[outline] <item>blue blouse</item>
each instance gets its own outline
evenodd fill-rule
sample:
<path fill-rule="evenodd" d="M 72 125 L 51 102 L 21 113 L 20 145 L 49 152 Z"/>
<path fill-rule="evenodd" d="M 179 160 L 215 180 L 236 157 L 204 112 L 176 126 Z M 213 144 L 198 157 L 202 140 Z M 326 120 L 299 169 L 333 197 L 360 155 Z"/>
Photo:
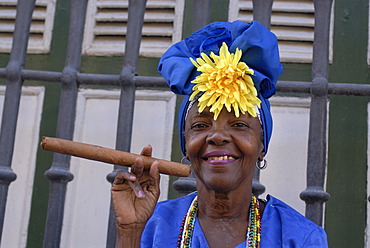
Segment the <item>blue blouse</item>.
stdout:
<path fill-rule="evenodd" d="M 324 230 L 281 201 L 269 195 L 266 204 L 261 221 L 262 225 L 260 248 L 273 248 L 277 247 L 290 248 L 328 248 L 326 234 Z M 177 246 L 178 237 L 180 232 L 180 228 L 183 218 L 197 193 L 193 193 L 187 196 L 158 203 L 153 215 L 149 220 L 142 235 L 141 244 L 141 248 L 155 247 L 158 248 L 173 248 Z M 196 218 L 192 240 L 192 248 L 208 248 L 207 242 L 200 225 Z M 246 243 L 245 241 L 234 248 L 246 248 Z"/>

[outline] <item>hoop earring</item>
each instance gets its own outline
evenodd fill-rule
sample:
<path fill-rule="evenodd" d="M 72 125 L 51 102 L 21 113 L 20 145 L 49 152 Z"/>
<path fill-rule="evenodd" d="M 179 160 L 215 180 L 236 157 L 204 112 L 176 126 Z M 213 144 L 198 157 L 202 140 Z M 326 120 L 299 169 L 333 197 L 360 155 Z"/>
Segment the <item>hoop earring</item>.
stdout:
<path fill-rule="evenodd" d="M 267 161 L 264 157 L 263 160 L 257 160 L 256 164 L 255 164 L 257 169 L 262 170 L 266 169 L 267 165 Z"/>

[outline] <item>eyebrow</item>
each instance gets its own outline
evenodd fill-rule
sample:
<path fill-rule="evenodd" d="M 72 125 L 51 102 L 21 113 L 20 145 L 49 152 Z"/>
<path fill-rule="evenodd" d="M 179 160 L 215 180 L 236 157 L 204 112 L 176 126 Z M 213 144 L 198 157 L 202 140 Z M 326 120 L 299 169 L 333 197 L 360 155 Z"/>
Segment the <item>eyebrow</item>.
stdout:
<path fill-rule="evenodd" d="M 212 115 L 214 113 L 208 112 L 204 112 L 206 111 L 199 112 L 197 109 L 197 111 L 193 116 L 192 114 L 192 118 L 197 117 L 208 117 Z"/>

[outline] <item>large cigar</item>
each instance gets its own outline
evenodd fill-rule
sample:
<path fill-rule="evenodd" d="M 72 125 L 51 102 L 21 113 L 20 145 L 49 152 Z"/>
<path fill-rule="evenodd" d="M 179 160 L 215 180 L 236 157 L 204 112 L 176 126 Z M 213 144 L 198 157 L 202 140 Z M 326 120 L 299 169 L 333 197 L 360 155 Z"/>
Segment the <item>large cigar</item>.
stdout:
<path fill-rule="evenodd" d="M 55 152 L 74 156 L 78 157 L 112 164 L 126 166 L 130 166 L 135 163 L 136 158 L 141 157 L 144 162 L 144 169 L 149 169 L 151 164 L 156 160 L 160 161 L 159 166 L 159 172 L 164 174 L 182 177 L 187 177 L 190 173 L 190 166 L 183 164 L 161 159 L 145 156 L 135 154 L 116 150 L 94 145 L 78 142 L 63 139 L 48 137 L 43 137 L 41 144 L 42 149 Z"/>

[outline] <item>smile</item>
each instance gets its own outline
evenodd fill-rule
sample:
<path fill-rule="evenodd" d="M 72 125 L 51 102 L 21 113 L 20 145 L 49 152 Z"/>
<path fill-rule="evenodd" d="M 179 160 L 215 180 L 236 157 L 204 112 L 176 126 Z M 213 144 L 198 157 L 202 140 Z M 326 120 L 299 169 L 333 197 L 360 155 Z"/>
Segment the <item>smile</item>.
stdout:
<path fill-rule="evenodd" d="M 237 160 L 233 157 L 229 156 L 217 156 L 219 157 L 214 156 L 213 157 L 209 157 L 205 159 L 209 161 L 210 160 Z"/>

